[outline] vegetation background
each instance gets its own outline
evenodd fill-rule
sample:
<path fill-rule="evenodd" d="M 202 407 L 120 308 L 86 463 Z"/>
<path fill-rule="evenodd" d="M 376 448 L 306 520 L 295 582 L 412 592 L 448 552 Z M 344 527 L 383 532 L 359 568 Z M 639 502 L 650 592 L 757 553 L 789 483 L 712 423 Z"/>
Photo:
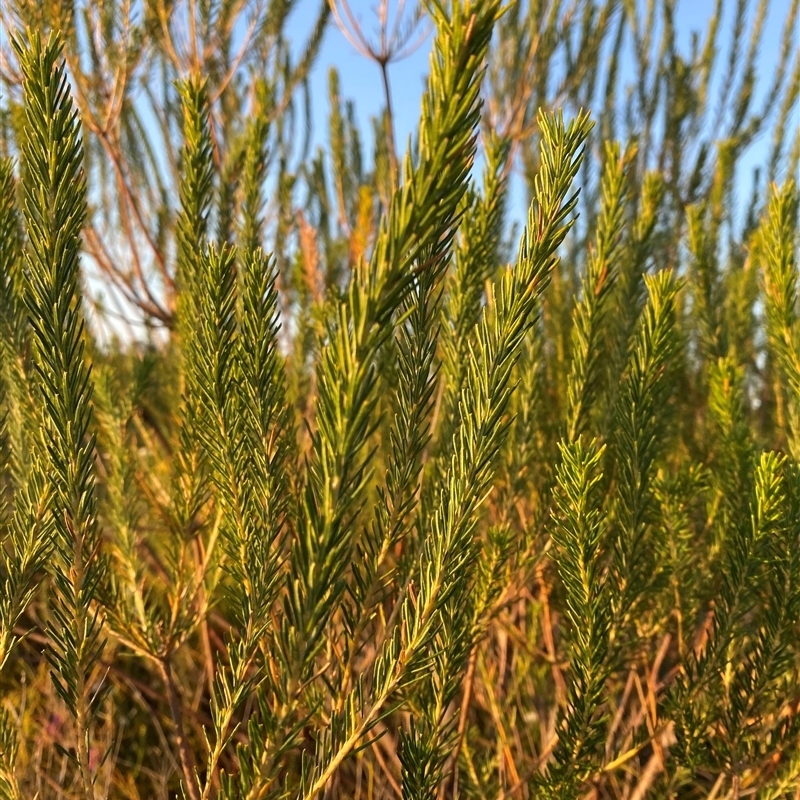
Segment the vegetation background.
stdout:
<path fill-rule="evenodd" d="M 0 9 L 0 378 L 3 421 L 0 580 L 0 797 L 20 798 L 490 798 L 799 797 L 800 787 L 800 308 L 798 304 L 799 0 L 710 1 L 697 32 L 676 0 L 431 0 L 419 8 L 387 2 L 368 13 L 359 3 L 276 0 L 8 0 Z M 336 70 L 314 72 L 327 38 L 343 34 L 361 54 L 363 79 L 351 101 Z M 398 88 L 424 57 L 429 65 L 416 126 Z M 361 85 L 378 86 L 375 117 L 362 112 Z"/>

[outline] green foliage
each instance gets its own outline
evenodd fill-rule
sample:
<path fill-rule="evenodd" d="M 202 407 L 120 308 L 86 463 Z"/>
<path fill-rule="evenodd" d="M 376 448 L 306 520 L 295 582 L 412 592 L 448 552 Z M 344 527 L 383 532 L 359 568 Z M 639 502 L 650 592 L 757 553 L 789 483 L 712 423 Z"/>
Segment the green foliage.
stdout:
<path fill-rule="evenodd" d="M 141 18 L 106 0 L 93 8 L 14 2 L 17 21 L 62 33 L 13 35 L 22 93 L 7 104 L 8 153 L 0 162 L 0 535 L 0 798 L 170 798 L 246 800 L 401 797 L 411 800 L 505 797 L 789 797 L 800 790 L 800 333 L 797 186 L 792 180 L 754 191 L 741 221 L 734 210 L 742 157 L 757 134 L 772 130 L 765 166 L 772 179 L 797 165 L 787 129 L 800 84 L 789 60 L 800 2 L 787 8 L 780 63 L 759 109 L 752 92 L 767 3 L 758 3 L 749 33 L 746 1 L 736 4 L 730 47 L 722 48 L 716 20 L 687 56 L 677 51 L 674 3 L 433 1 L 425 5 L 435 36 L 417 134 L 404 157 L 395 153 L 386 60 L 386 113 L 374 123 L 381 136 L 369 158 L 336 72 L 329 74 L 329 147 L 299 149 L 296 96 L 310 69 L 331 9 L 324 3 L 297 58 L 284 37 L 291 2 L 143 5 Z M 87 324 L 82 267 L 92 262 L 159 333 L 146 342 L 106 342 Z M 514 170 L 521 164 L 531 203 L 514 259 L 505 262 Z M 153 115 L 152 131 L 126 83 L 138 74 Z M 626 90 L 618 52 L 629 38 L 637 71 Z M 237 54 L 246 6 L 257 21 Z M 728 101 L 716 120 L 715 75 Z M 125 268 L 108 265 L 121 242 Z"/>
<path fill-rule="evenodd" d="M 591 251 L 582 283 L 581 301 L 573 308 L 572 367 L 568 388 L 567 439 L 574 442 L 584 431 L 588 422 L 587 413 L 597 393 L 600 350 L 598 339 L 607 305 L 617 278 L 617 259 L 623 222 L 625 181 L 624 165 L 617 146 L 607 145 L 605 156 L 606 163 L 601 186 L 602 202 L 594 246 Z"/>
<path fill-rule="evenodd" d="M 770 198 L 769 209 L 756 244 L 763 261 L 767 331 L 773 356 L 777 363 L 780 385 L 777 391 L 780 403 L 785 403 L 785 433 L 791 453 L 796 461 L 800 455 L 800 325 L 797 307 L 797 274 L 796 239 L 798 204 L 797 188 L 793 182 L 787 182 L 782 190 L 775 189 Z"/>
<path fill-rule="evenodd" d="M 86 207 L 80 122 L 69 98 L 69 89 L 57 41 L 52 37 L 45 43 L 35 34 L 28 49 L 16 41 L 24 76 L 27 135 L 22 145 L 23 213 L 28 240 L 24 253 L 24 301 L 30 323 L 37 394 L 42 402 L 43 448 L 32 456 L 46 464 L 52 494 L 47 505 L 53 521 L 53 588 L 47 625 L 48 648 L 46 655 L 51 665 L 54 688 L 75 719 L 78 736 L 75 756 L 86 798 L 94 798 L 94 783 L 89 760 L 89 745 L 92 722 L 101 694 L 92 677 L 105 645 L 100 617 L 94 602 L 99 598 L 106 569 L 99 548 L 93 468 L 92 389 L 90 370 L 84 358 L 83 322 L 80 316 L 78 287 L 80 238 Z M 33 525 L 29 536 L 41 535 L 41 525 Z"/>
<path fill-rule="evenodd" d="M 611 592 L 603 567 L 601 546 L 605 535 L 602 522 L 601 465 L 603 450 L 593 441 L 585 451 L 580 441 L 561 446 L 562 461 L 558 471 L 559 491 L 556 496 L 558 515 L 552 538 L 555 558 L 567 598 L 566 612 L 570 625 L 570 660 L 573 676 L 566 716 L 555 752 L 555 764 L 547 773 L 546 793 L 556 797 L 576 797 L 580 785 L 589 775 L 590 754 L 602 743 L 603 721 L 596 718 L 608 672 L 608 645 L 612 616 Z"/>

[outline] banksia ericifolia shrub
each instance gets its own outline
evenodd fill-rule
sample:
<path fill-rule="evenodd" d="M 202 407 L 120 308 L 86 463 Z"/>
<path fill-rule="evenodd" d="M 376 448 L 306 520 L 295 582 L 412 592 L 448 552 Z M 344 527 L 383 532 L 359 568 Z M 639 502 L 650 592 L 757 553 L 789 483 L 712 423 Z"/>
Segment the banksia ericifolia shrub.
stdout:
<path fill-rule="evenodd" d="M 0 556 L 0 796 L 10 798 L 401 798 L 788 797 L 800 794 L 800 312 L 798 304 L 798 187 L 790 177 L 799 157 L 787 125 L 797 103 L 798 74 L 779 64 L 763 114 L 754 114 L 746 87 L 714 148 L 702 139 L 710 72 L 719 57 L 714 30 L 689 64 L 675 50 L 672 5 L 663 11 L 671 69 L 647 61 L 655 23 L 632 4 L 582 4 L 582 29 L 559 9 L 482 0 L 425 3 L 435 36 L 419 123 L 405 157 L 395 153 L 390 96 L 370 166 L 336 74 L 330 76 L 330 152 L 293 152 L 294 92 L 309 72 L 329 11 L 321 11 L 303 58 L 293 63 L 282 40 L 287 8 L 271 3 L 254 36 L 270 69 L 246 85 L 229 51 L 235 6 L 189 8 L 195 39 L 221 47 L 183 54 L 162 8 L 130 40 L 129 71 L 149 30 L 153 63 L 163 66 L 163 131 L 173 175 L 157 176 L 146 129 L 138 141 L 125 88 L 109 95 L 105 128 L 99 119 L 97 78 L 124 11 L 109 15 L 89 47 L 97 69 L 75 57 L 85 18 L 44 7 L 36 14 L 45 34 L 19 28 L 11 38 L 21 91 L 8 101 L 0 176 L 0 356 L 3 551 Z M 169 329 L 146 344 L 100 341 L 84 296 L 84 263 L 104 265 L 147 321 Z M 588 71 L 630 25 L 641 75 L 623 126 L 616 123 L 615 64 L 602 94 Z M 757 186 L 742 222 L 731 209 L 740 155 L 773 122 L 768 187 Z M 507 238 L 515 166 L 521 163 L 531 202 L 515 248 Z M 504 36 L 541 62 L 541 81 L 521 91 L 526 65 L 502 49 Z M 561 52 L 570 67 L 554 112 L 546 95 Z M 667 93 L 663 138 L 654 119 L 662 96 L 644 97 L 651 79 Z M 744 61 L 751 82 L 764 5 Z M 109 158 L 122 195 L 106 208 Z M 738 10 L 733 48 L 741 49 L 744 11 Z M 787 53 L 799 4 L 787 10 Z M 18 21 L 30 25 L 32 9 L 17 2 Z M 725 85 L 736 85 L 734 52 Z"/>

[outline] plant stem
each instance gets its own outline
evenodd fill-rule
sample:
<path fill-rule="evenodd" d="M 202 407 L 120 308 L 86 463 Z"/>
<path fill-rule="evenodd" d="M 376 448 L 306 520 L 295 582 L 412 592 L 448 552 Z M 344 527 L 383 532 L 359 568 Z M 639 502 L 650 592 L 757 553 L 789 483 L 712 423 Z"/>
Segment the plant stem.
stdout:
<path fill-rule="evenodd" d="M 180 699 L 171 671 L 169 656 L 158 661 L 160 675 L 164 684 L 171 716 L 175 727 L 175 738 L 184 779 L 189 800 L 202 800 L 196 776 L 196 769 L 192 752 L 188 744 L 183 718 Z"/>
<path fill-rule="evenodd" d="M 394 130 L 393 113 L 389 80 L 388 75 L 388 62 L 380 59 L 379 64 L 383 83 L 386 105 L 386 126 L 387 144 L 389 155 L 391 171 L 391 188 L 394 190 L 399 180 L 397 156 L 395 143 Z"/>

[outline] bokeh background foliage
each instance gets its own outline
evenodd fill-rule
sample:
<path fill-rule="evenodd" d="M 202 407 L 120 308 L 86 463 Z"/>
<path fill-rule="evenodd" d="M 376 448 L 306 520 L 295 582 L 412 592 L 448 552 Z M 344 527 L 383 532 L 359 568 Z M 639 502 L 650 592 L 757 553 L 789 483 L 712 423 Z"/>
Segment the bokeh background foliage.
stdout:
<path fill-rule="evenodd" d="M 420 8 L 379 2 L 373 32 L 356 2 L 102 0 L 97 2 L 10 0 L 0 10 L 0 379 L 2 414 L 0 601 L 0 796 L 10 798 L 408 798 L 776 798 L 800 796 L 800 314 L 798 302 L 799 0 L 710 2 L 707 25 L 684 42 L 675 0 L 428 1 Z M 324 99 L 311 91 L 324 38 L 344 33 L 379 86 L 382 110 L 365 130 L 334 69 Z M 403 60 L 419 47 L 431 51 L 419 121 L 405 145 L 395 97 Z M 310 124 L 320 107 L 329 114 L 322 134 Z"/>

